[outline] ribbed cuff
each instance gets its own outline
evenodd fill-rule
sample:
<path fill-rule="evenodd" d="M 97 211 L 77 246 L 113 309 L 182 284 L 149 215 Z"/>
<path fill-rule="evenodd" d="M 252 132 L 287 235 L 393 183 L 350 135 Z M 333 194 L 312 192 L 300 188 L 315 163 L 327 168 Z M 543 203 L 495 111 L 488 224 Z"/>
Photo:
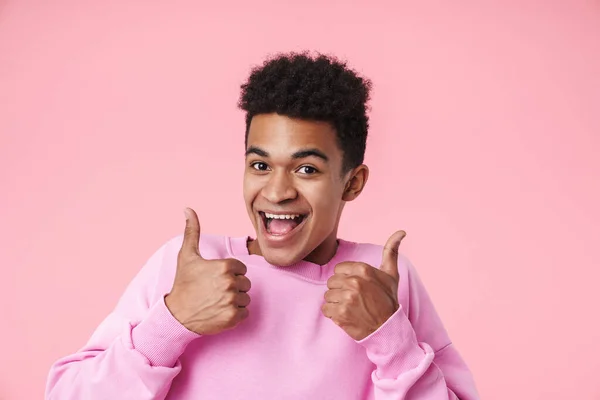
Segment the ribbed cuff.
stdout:
<path fill-rule="evenodd" d="M 184 327 L 177 319 L 175 319 L 167 307 L 163 297 L 151 308 L 149 313 L 143 321 L 132 329 L 132 339 L 133 347 L 147 358 L 152 366 L 156 366 L 173 367 L 189 343 L 201 336 Z"/>
<path fill-rule="evenodd" d="M 424 350 L 419 344 L 412 326 L 403 310 L 402 306 L 383 324 L 375 332 L 363 339 L 356 342 L 366 349 L 368 358 L 377 366 L 376 376 L 381 379 L 395 379 L 403 373 L 416 368 L 427 358 L 433 358 L 433 354 L 428 345 Z"/>

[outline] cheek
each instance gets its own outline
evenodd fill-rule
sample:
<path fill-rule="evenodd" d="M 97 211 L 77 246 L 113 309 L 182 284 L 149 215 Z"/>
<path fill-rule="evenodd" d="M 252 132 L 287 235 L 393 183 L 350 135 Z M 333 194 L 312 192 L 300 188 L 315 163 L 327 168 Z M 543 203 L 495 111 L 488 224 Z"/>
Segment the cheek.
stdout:
<path fill-rule="evenodd" d="M 243 188 L 243 196 L 246 202 L 248 203 L 254 200 L 257 195 L 260 191 L 260 185 L 256 178 L 251 175 L 245 173 L 244 177 Z"/>
<path fill-rule="evenodd" d="M 342 194 L 341 193 L 341 189 L 336 185 L 328 184 L 316 185 L 305 192 L 305 196 L 318 220 L 323 222 L 328 221 L 334 221 L 336 220 Z"/>

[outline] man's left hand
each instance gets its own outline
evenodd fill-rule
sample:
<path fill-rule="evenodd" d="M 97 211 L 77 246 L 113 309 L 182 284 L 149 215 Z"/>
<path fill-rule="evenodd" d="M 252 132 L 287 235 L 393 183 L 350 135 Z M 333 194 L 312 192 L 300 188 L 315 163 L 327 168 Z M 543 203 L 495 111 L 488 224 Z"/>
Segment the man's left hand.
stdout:
<path fill-rule="evenodd" d="M 398 251 L 400 243 L 407 234 L 403 231 L 397 231 L 388 240 L 384 247 L 381 267 L 378 269 L 362 262 L 342 262 L 336 265 L 334 273 L 328 280 L 327 285 L 328 289 L 324 296 L 326 301 L 322 307 L 322 313 L 333 321 L 355 340 L 363 339 L 375 331 L 397 311 L 399 307 L 397 292 L 399 284 L 398 259 Z"/>

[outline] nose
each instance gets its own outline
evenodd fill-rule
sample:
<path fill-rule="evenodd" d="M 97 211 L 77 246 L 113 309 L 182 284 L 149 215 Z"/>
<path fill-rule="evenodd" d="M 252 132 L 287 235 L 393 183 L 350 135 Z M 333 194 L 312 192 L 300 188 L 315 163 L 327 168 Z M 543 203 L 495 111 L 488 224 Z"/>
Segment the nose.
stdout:
<path fill-rule="evenodd" d="M 267 183 L 262 190 L 262 194 L 270 203 L 276 204 L 295 199 L 298 194 L 294 187 L 292 179 L 286 171 L 279 171 L 271 174 Z"/>

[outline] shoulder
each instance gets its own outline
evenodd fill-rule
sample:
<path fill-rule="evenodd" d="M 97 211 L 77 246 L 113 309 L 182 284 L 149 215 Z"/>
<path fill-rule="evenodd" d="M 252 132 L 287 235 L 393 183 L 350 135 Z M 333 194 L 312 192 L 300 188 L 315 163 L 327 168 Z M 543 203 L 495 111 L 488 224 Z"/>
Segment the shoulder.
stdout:
<path fill-rule="evenodd" d="M 177 266 L 178 255 L 183 242 L 183 235 L 178 235 L 166 241 L 154 255 L 151 260 L 144 269 L 149 269 L 154 270 L 155 280 L 155 292 L 156 296 L 153 301 L 158 301 L 163 294 L 169 292 L 175 277 Z M 230 239 L 228 236 L 201 234 L 199 245 L 201 256 L 206 259 L 213 259 L 226 258 L 230 257 L 228 250 Z"/>
<path fill-rule="evenodd" d="M 199 249 L 203 258 L 208 259 L 218 259 L 231 257 L 230 253 L 231 239 L 229 236 L 208 234 L 201 234 L 199 242 Z M 166 257 L 171 259 L 176 258 L 181 248 L 183 241 L 183 234 L 174 237 L 167 241 L 165 245 L 164 245 Z"/>
<path fill-rule="evenodd" d="M 407 256 L 400 253 L 398 259 L 399 284 L 398 289 L 398 299 L 419 337 L 432 330 L 437 332 L 441 335 L 430 343 L 434 345 L 437 350 L 449 342 L 441 322 L 430 297 L 419 275 L 417 270 Z M 353 258 L 355 261 L 364 262 L 376 268 L 380 268 L 383 255 L 383 245 L 377 245 L 366 243 L 357 243 Z"/>
<path fill-rule="evenodd" d="M 384 245 L 368 243 L 359 243 L 349 242 L 354 248 L 351 256 L 352 260 L 350 261 L 362 262 L 370 265 L 376 268 L 380 267 L 382 262 Z M 400 251 L 398 258 L 398 268 L 401 280 L 403 277 L 407 278 L 412 275 L 414 267 L 408 257 L 401 252 Z"/>
<path fill-rule="evenodd" d="M 410 310 L 416 307 L 427 294 L 424 288 L 417 272 L 410 259 L 404 254 L 401 251 L 398 256 L 398 271 L 399 275 L 398 298 L 400 303 L 406 308 L 406 313 L 410 319 L 413 315 Z M 355 248 L 352 257 L 352 261 L 362 262 L 379 269 L 382 261 L 384 246 L 370 243 L 354 243 Z"/>

